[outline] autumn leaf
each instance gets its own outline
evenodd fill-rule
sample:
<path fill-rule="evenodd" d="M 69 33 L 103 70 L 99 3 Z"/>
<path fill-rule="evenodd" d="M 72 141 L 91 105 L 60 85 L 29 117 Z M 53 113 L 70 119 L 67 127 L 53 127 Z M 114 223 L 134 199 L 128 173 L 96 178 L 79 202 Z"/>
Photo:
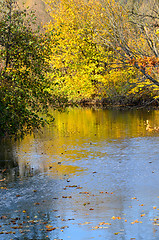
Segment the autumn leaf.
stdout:
<path fill-rule="evenodd" d="M 39 204 L 41 203 L 38 202 L 34 203 L 34 205 L 41 205 Z"/>
<path fill-rule="evenodd" d="M 121 217 L 117 217 L 113 216 L 111 219 L 115 220 L 116 219 L 121 219 Z"/>
<path fill-rule="evenodd" d="M 146 215 L 144 214 L 139 215 L 142 217 Z"/>

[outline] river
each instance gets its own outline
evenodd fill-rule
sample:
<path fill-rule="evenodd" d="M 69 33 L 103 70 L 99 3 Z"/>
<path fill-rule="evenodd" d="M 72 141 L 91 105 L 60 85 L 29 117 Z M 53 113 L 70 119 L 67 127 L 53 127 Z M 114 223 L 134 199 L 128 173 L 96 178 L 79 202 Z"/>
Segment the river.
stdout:
<path fill-rule="evenodd" d="M 1 169 L 0 174 L 0 240 L 7 240 L 15 239 L 22 240 L 52 240 L 56 239 L 85 240 L 93 239 L 98 240 L 128 240 L 132 239 L 141 240 L 159 240 L 159 234 L 159 131 L 146 131 L 146 120 L 149 120 L 151 127 L 159 127 L 159 111 L 142 109 L 128 110 L 108 110 L 84 108 L 71 108 L 64 112 L 54 112 L 55 122 L 41 131 L 27 136 L 23 140 L 15 142 L 7 140 L 1 141 L 0 162 Z"/>

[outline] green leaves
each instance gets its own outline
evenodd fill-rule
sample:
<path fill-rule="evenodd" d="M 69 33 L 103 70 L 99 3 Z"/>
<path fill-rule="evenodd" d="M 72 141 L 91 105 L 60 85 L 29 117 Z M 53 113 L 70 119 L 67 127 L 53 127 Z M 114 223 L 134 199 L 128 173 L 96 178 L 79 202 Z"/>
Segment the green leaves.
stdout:
<path fill-rule="evenodd" d="M 21 11 L 13 0 L 11 0 L 2 2 L 3 8 L 0 20 L 0 48 L 1 52 L 0 59 L 1 64 L 0 71 L 0 136 L 20 134 L 21 135 L 33 131 L 33 129 L 44 125 L 45 119 L 38 116 L 48 112 L 48 104 L 53 102 L 53 98 L 46 89 L 50 86 L 50 81 L 45 79 L 45 75 L 49 68 L 47 61 L 48 56 L 46 49 L 44 49 L 45 36 L 39 33 L 33 32 L 30 26 L 33 22 L 28 22 L 28 19 L 34 18 L 34 14 L 27 12 L 27 18 L 26 15 L 26 10 Z"/>

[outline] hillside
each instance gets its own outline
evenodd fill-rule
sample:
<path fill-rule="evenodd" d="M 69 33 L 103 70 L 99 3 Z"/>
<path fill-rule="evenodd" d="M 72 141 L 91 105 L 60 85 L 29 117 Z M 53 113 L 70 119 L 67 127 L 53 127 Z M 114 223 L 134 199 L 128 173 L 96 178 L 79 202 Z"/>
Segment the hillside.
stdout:
<path fill-rule="evenodd" d="M 29 7 L 30 10 L 33 10 L 37 12 L 35 13 L 37 18 L 37 25 L 45 24 L 46 23 L 50 21 L 50 17 L 47 11 L 48 8 L 47 7 L 45 3 L 41 0 L 17 0 L 18 5 L 19 5 L 22 9 L 24 5 L 25 9 L 27 7 Z"/>

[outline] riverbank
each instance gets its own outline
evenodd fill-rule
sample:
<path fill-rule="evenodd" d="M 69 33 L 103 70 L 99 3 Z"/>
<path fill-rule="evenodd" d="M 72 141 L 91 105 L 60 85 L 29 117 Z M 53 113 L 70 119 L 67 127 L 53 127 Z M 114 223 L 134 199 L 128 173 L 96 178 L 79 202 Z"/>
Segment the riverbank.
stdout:
<path fill-rule="evenodd" d="M 111 100 L 107 98 L 97 99 L 99 98 L 93 99 L 84 99 L 79 101 L 73 102 L 72 101 L 68 102 L 68 106 L 86 107 L 90 107 L 105 108 L 142 108 L 146 107 L 147 108 L 151 108 L 158 109 L 159 107 L 159 101 L 158 99 L 150 98 L 149 99 L 143 98 L 132 98 L 120 97 L 117 99 L 111 99 Z"/>

